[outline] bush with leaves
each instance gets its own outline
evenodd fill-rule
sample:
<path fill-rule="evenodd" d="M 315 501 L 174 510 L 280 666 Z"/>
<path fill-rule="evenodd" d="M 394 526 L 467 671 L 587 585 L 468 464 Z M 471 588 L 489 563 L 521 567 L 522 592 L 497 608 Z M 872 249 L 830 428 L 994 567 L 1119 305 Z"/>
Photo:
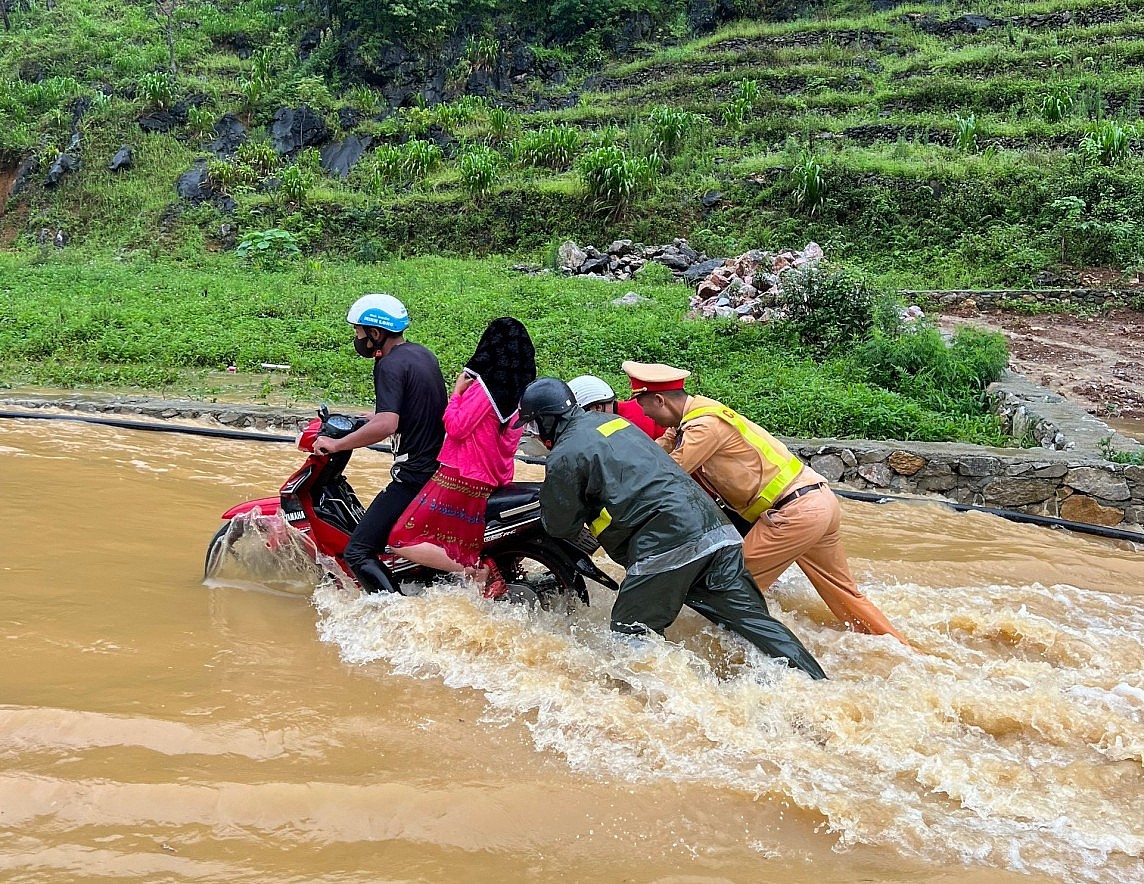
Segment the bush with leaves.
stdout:
<path fill-rule="evenodd" d="M 295 235 L 288 231 L 277 228 L 270 228 L 265 230 L 249 231 L 243 236 L 236 249 L 236 253 L 240 259 L 266 269 L 278 269 L 285 262 L 299 256 L 301 252 Z"/>
<path fill-rule="evenodd" d="M 655 183 L 662 160 L 656 153 L 646 157 L 633 157 L 617 146 L 596 148 L 580 159 L 579 172 L 586 185 L 589 197 L 600 207 L 607 210 L 613 217 L 622 216 L 641 195 L 654 189 Z"/>
<path fill-rule="evenodd" d="M 566 125 L 550 125 L 537 130 L 523 132 L 513 144 L 513 156 L 522 165 L 555 169 L 567 169 L 572 163 L 580 149 L 583 140 L 580 130 L 575 127 Z"/>
<path fill-rule="evenodd" d="M 849 271 L 821 264 L 788 270 L 781 275 L 781 290 L 777 305 L 783 309 L 782 327 L 791 331 L 802 345 L 818 356 L 827 356 L 839 353 L 868 336 L 874 324 L 877 293 L 865 280 Z"/>
<path fill-rule="evenodd" d="M 1128 157 L 1131 150 L 1132 129 L 1112 120 L 1102 120 L 1093 124 L 1081 142 L 1078 149 L 1081 155 L 1090 162 L 1106 166 L 1116 165 Z"/>
<path fill-rule="evenodd" d="M 897 334 L 878 331 L 856 349 L 855 359 L 865 373 L 865 379 L 883 388 L 909 397 L 932 409 L 950 413 L 976 414 L 980 412 L 986 387 L 1001 375 L 1009 362 L 1006 340 L 999 334 L 964 326 L 948 345 L 938 329 L 924 319 L 904 325 Z"/>
<path fill-rule="evenodd" d="M 501 167 L 502 158 L 495 150 L 483 145 L 476 145 L 460 158 L 459 169 L 463 188 L 472 196 L 480 196 L 488 193 L 496 181 Z"/>

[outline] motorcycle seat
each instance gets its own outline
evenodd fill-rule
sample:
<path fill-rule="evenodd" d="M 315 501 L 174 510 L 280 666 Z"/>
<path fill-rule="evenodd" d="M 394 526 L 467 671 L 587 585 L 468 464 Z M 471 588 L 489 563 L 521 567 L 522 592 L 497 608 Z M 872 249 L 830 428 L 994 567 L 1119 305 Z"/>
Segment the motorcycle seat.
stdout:
<path fill-rule="evenodd" d="M 538 512 L 539 508 L 538 500 L 540 483 L 533 482 L 511 483 L 499 488 L 491 494 L 487 504 L 487 520 L 502 520 L 518 514 L 511 512 L 522 507 L 527 507 L 530 511 L 534 509 Z"/>

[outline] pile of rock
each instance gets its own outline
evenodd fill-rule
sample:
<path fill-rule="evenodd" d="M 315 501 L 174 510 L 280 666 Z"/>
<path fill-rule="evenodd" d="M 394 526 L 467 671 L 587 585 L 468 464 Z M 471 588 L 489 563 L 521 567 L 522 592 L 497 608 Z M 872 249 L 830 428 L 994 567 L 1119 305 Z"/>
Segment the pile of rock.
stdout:
<path fill-rule="evenodd" d="M 818 244 L 812 242 L 799 252 L 787 250 L 776 253 L 754 250 L 722 262 L 696 283 L 696 293 L 690 300 L 690 318 L 737 318 L 743 322 L 770 321 L 780 316 L 782 297 L 782 272 L 789 269 L 812 267 L 823 258 L 823 251 Z"/>
<path fill-rule="evenodd" d="M 565 241 L 558 249 L 557 264 L 561 272 L 567 275 L 581 275 L 590 278 L 621 281 L 630 279 L 650 261 L 658 262 L 669 268 L 677 278 L 682 278 L 692 284 L 694 280 L 686 278 L 692 270 L 710 262 L 708 258 L 691 247 L 685 239 L 679 238 L 669 244 L 648 247 L 628 239 L 615 240 L 603 252 L 592 246 L 581 249 L 573 240 Z M 723 259 L 716 259 L 712 267 L 722 263 Z"/>

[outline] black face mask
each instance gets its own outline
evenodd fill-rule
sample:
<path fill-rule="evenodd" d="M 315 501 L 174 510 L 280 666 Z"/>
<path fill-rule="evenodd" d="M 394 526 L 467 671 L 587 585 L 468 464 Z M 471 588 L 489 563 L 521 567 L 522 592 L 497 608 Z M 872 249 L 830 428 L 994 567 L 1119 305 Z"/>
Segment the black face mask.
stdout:
<path fill-rule="evenodd" d="M 354 348 L 358 355 L 364 358 L 374 358 L 383 345 L 383 341 L 379 340 L 375 340 L 369 336 L 368 330 L 365 338 L 359 338 L 355 336 L 354 343 Z"/>

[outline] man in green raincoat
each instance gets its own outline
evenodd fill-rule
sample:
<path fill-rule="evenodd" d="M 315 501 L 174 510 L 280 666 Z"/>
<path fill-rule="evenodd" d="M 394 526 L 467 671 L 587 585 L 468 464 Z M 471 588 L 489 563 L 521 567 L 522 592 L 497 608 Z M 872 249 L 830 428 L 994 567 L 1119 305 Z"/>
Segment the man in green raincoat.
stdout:
<path fill-rule="evenodd" d="M 628 570 L 610 615 L 613 631 L 639 635 L 650 629 L 660 634 L 672 624 L 685 604 L 717 624 L 738 633 L 768 655 L 781 658 L 815 678 L 826 678 L 819 664 L 787 627 L 769 615 L 766 604 L 744 565 L 742 539 L 713 502 L 644 432 L 617 416 L 586 411 L 576 405 L 571 389 L 558 378 L 538 378 L 522 395 L 518 425 L 534 422 L 540 440 L 550 451 L 540 498 L 544 528 L 552 536 L 572 538 L 587 524 L 610 557 Z"/>

